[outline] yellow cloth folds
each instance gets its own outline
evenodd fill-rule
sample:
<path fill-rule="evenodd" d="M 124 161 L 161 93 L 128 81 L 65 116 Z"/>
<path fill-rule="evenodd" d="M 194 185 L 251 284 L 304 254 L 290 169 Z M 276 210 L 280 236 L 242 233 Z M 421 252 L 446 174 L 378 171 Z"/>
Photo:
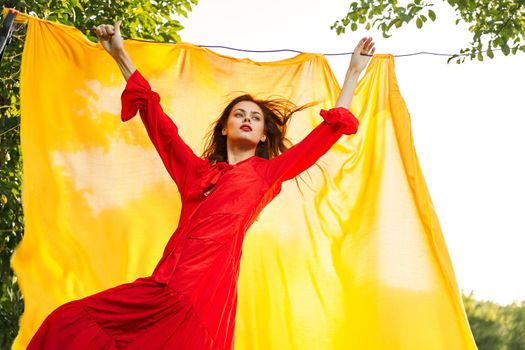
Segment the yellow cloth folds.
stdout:
<path fill-rule="evenodd" d="M 292 180 L 285 184 L 281 193 L 263 212 L 245 236 L 241 266 L 235 345 L 237 350 L 306 349 L 476 349 L 465 314 L 446 246 L 414 149 L 409 114 L 398 89 L 392 55 L 375 55 L 358 84 L 351 109 L 361 122 L 357 135 L 343 137 L 319 162 L 324 170 L 312 166 L 299 180 L 300 190 Z M 74 28 L 20 14 L 18 19 L 29 21 L 21 72 L 21 142 L 23 157 L 23 200 L 26 233 L 11 260 L 25 299 L 25 311 L 13 349 L 24 349 L 44 318 L 60 304 L 151 274 L 178 222 L 180 206 L 179 194 L 149 139 L 139 117 L 123 124 L 120 119 L 120 96 L 126 84 L 116 64 L 100 45 L 91 42 Z M 241 90 L 261 96 L 280 95 L 300 104 L 319 99 L 322 104 L 295 115 L 288 136 L 295 144 L 320 122 L 319 109 L 334 106 L 340 88 L 325 58 L 319 54 L 304 53 L 278 62 L 261 62 L 224 56 L 188 43 L 163 44 L 127 40 L 125 45 L 136 66 L 160 95 L 165 112 L 177 123 L 181 136 L 199 155 L 203 151 L 204 135 L 228 101 Z"/>

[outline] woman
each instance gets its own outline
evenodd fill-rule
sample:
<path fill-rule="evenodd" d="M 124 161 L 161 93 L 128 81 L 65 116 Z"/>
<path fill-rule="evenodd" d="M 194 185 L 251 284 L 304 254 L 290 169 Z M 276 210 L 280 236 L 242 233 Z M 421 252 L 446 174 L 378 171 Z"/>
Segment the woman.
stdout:
<path fill-rule="evenodd" d="M 287 122 L 293 113 L 303 108 L 282 100 L 259 101 L 246 94 L 236 98 L 227 106 L 215 126 L 203 158 L 199 157 L 183 142 L 173 121 L 163 112 L 158 95 L 135 67 L 124 49 L 119 22 L 114 25 L 102 25 L 93 28 L 105 50 L 115 59 L 127 82 L 122 98 L 121 120 L 128 121 L 139 111 L 149 136 L 180 192 L 182 209 L 178 227 L 167 243 L 162 257 L 151 275 L 60 306 L 48 316 L 30 342 L 28 349 L 233 349 L 237 294 L 237 284 L 242 246 L 246 231 L 264 207 L 279 193 L 283 182 L 294 178 L 313 164 L 344 134 L 350 135 L 357 132 L 358 121 L 348 110 L 359 75 L 366 66 L 375 49 L 371 38 L 363 38 L 356 47 L 343 86 L 335 108 L 320 111 L 324 121 L 299 143 L 286 150 L 284 143 Z"/>

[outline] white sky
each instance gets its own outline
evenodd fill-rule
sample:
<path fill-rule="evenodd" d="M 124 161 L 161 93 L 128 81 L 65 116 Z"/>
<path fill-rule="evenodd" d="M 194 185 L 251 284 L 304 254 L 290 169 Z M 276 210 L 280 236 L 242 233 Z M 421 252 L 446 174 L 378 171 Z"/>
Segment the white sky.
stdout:
<path fill-rule="evenodd" d="M 464 64 L 446 63 L 445 57 L 423 55 L 395 58 L 396 73 L 402 95 L 410 111 L 416 151 L 445 237 L 460 289 L 466 292 L 473 290 L 476 299 L 488 299 L 504 304 L 525 299 L 525 162 L 525 107 L 524 103 L 525 55 L 507 56 L 496 50 L 494 60 L 486 59 L 482 62 L 466 60 Z M 380 33 L 361 30 L 337 36 L 331 25 L 346 14 L 351 0 L 268 0 L 262 1 L 222 0 L 218 1 L 201 1 L 187 19 L 180 19 L 185 28 L 180 34 L 183 41 L 199 45 L 219 45 L 252 50 L 292 49 L 304 52 L 327 53 L 350 52 L 362 36 L 373 36 L 376 43 L 376 53 L 402 54 L 422 51 L 454 53 L 467 46 L 471 37 L 464 24 L 454 25 L 455 15 L 451 7 L 441 1 L 435 2 L 436 22 L 428 22 L 419 31 L 413 22 L 408 27 L 392 31 L 393 37 L 384 40 Z M 269 54 L 249 53 L 220 49 L 212 49 L 224 55 L 261 61 L 280 60 L 297 55 L 290 52 Z M 326 57 L 341 85 L 351 56 Z"/>

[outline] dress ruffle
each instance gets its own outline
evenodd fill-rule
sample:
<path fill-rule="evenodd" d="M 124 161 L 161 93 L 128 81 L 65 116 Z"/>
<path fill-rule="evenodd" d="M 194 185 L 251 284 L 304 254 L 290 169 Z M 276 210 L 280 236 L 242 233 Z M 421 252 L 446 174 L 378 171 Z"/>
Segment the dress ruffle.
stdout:
<path fill-rule="evenodd" d="M 217 344 L 195 311 L 190 298 L 149 277 L 145 277 L 78 300 L 71 301 L 55 309 L 46 319 L 29 345 L 27 349 L 66 350 L 88 349 L 107 350 L 127 349 L 131 350 L 154 349 L 207 350 L 222 350 L 221 346 Z"/>
<path fill-rule="evenodd" d="M 233 168 L 233 166 L 225 162 L 218 162 L 211 166 L 212 171 L 207 171 L 200 179 L 200 186 L 202 193 L 206 196 L 208 195 L 219 180 L 225 173 Z"/>
<path fill-rule="evenodd" d="M 122 107 L 121 114 L 121 120 L 126 121 L 134 117 L 140 108 L 143 108 L 150 98 L 155 103 L 160 103 L 160 98 L 159 94 L 151 90 L 151 87 L 146 79 L 142 76 L 138 70 L 135 70 L 131 76 L 128 79 L 126 87 L 121 96 Z"/>
<path fill-rule="evenodd" d="M 342 123 L 346 126 L 342 134 L 350 135 L 356 133 L 359 125 L 359 121 L 347 108 L 341 107 L 337 107 L 327 110 L 322 109 L 319 114 L 323 117 L 324 121 L 330 124 Z"/>

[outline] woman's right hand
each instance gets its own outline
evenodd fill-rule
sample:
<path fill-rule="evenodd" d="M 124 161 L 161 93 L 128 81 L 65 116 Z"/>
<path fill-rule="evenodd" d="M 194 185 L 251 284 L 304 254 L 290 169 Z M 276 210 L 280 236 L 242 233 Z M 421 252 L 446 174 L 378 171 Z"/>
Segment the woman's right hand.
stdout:
<path fill-rule="evenodd" d="M 114 26 L 110 24 L 104 24 L 97 26 L 93 26 L 92 29 L 95 33 L 99 41 L 107 52 L 114 58 L 120 53 L 124 50 L 123 39 L 121 35 L 120 30 L 121 21 L 119 19 Z"/>

